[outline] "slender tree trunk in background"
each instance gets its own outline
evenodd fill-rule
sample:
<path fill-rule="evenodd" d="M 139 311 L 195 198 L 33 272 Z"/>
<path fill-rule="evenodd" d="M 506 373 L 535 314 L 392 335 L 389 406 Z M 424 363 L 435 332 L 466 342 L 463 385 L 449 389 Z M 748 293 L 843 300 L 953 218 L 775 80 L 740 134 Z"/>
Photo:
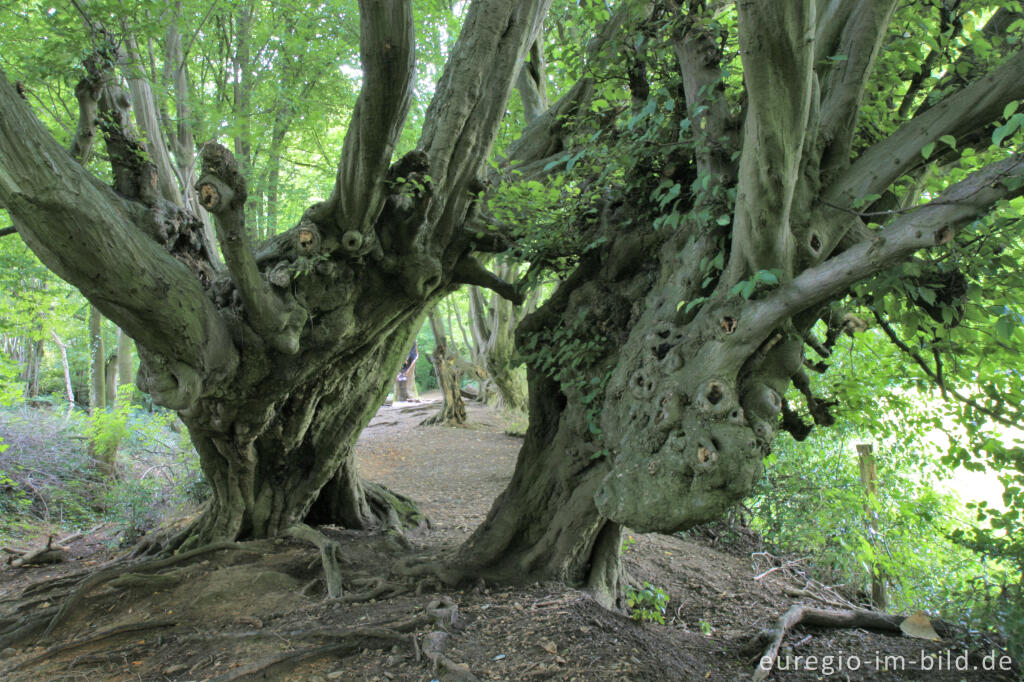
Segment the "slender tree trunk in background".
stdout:
<path fill-rule="evenodd" d="M 108 365 L 105 353 L 102 332 L 102 316 L 98 309 L 90 304 L 88 325 L 91 356 L 90 374 L 89 411 L 94 420 L 108 407 L 107 398 Z M 89 444 L 89 450 L 100 474 L 109 479 L 116 475 L 115 459 L 117 447 L 101 443 L 94 438 Z M 116 363 L 109 363 L 110 367 L 116 371 Z"/>
<path fill-rule="evenodd" d="M 126 399 L 133 395 L 135 377 L 132 352 L 134 344 L 131 338 L 122 330 L 118 328 L 117 345 L 117 396 Z"/>
<path fill-rule="evenodd" d="M 244 0 L 240 5 L 234 18 L 234 35 L 236 43 L 231 65 L 234 72 L 232 115 L 237 131 L 233 139 L 234 155 L 243 177 L 252 177 L 252 143 L 251 128 L 253 77 L 253 66 L 251 57 L 252 45 L 251 31 L 254 18 L 255 9 L 253 0 Z M 252 199 L 246 205 L 247 238 L 253 243 L 254 237 L 262 232 L 263 217 L 259 210 L 261 202 L 260 193 L 251 188 Z"/>
<path fill-rule="evenodd" d="M 90 356 L 90 376 L 89 409 L 90 415 L 104 408 L 106 395 L 105 384 L 105 356 L 102 332 L 102 316 L 98 309 L 91 305 L 89 305 L 88 325 Z"/>
<path fill-rule="evenodd" d="M 435 341 L 435 349 L 430 358 L 437 377 L 443 400 L 439 413 L 425 420 L 422 424 L 427 425 L 440 424 L 454 426 L 463 424 L 466 420 L 466 410 L 459 386 L 458 376 L 455 369 L 455 358 L 448 349 L 446 335 L 443 323 L 434 309 L 429 316 L 430 325 Z"/>
<path fill-rule="evenodd" d="M 408 379 L 406 388 L 410 399 L 415 401 L 419 401 L 419 393 L 415 373 L 415 367 L 418 358 L 412 362 L 407 372 Z"/>
<path fill-rule="evenodd" d="M 33 341 L 26 338 L 26 356 L 25 367 L 22 374 L 22 378 L 26 384 L 24 396 L 28 399 L 33 399 L 38 397 L 39 393 L 39 378 L 41 365 L 45 350 L 44 339 L 40 339 Z"/>
<path fill-rule="evenodd" d="M 277 206 L 279 197 L 280 171 L 283 145 L 287 131 L 287 112 L 282 108 L 276 113 L 268 156 L 265 187 L 266 191 L 266 201 L 263 238 L 268 238 L 278 233 L 278 213 Z"/>
<path fill-rule="evenodd" d="M 487 294 L 478 287 L 471 287 L 470 292 L 470 302 L 472 333 L 477 348 L 478 360 L 497 392 L 499 405 L 520 412 L 527 411 L 527 385 L 525 368 L 512 366 L 515 359 L 515 330 L 525 310 L 522 306 L 514 306 L 511 302 L 495 296 L 489 302 Z M 498 276 L 507 281 L 513 281 L 518 275 L 512 267 L 500 266 Z"/>
<path fill-rule="evenodd" d="M 60 350 L 65 381 L 66 397 L 69 407 L 69 414 L 74 405 L 74 395 L 70 367 L 67 354 L 67 349 L 64 343 L 56 333 L 52 331 L 51 334 L 55 342 Z"/>
<path fill-rule="evenodd" d="M 864 486 L 867 500 L 864 506 L 864 511 L 871 544 L 879 553 L 883 549 L 879 542 L 877 515 L 874 505 L 877 499 L 878 478 L 876 461 L 873 452 L 873 446 L 869 443 L 861 443 L 856 445 L 861 479 Z M 871 578 L 871 602 L 873 607 L 884 612 L 888 607 L 888 600 L 885 571 L 876 564 L 872 564 L 870 568 Z"/>
<path fill-rule="evenodd" d="M 116 402 L 118 385 L 118 355 L 112 354 L 106 358 L 104 372 L 104 386 L 105 394 L 104 403 L 105 407 L 110 408 L 114 406 Z"/>

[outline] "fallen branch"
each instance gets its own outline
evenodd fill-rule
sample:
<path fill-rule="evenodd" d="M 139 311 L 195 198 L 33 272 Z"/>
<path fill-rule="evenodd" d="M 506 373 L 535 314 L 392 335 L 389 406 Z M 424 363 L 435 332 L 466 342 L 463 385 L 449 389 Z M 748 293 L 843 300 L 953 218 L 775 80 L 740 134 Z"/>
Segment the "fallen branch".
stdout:
<path fill-rule="evenodd" d="M 777 620 L 775 628 L 762 631 L 751 640 L 750 648 L 756 648 L 768 641 L 768 645 L 759 660 L 752 678 L 753 682 L 761 682 L 769 676 L 773 668 L 783 639 L 790 630 L 799 624 L 843 628 L 855 628 L 859 627 L 886 631 L 901 632 L 900 623 L 905 619 L 900 616 L 859 609 L 841 611 L 813 608 L 802 605 L 794 605 Z"/>
<path fill-rule="evenodd" d="M 49 564 L 66 562 L 70 555 L 69 550 L 65 547 L 58 545 L 53 545 L 53 536 L 50 535 L 45 546 L 29 551 L 15 549 L 3 548 L 7 552 L 12 555 L 8 557 L 7 563 L 13 567 L 20 567 Z"/>
<path fill-rule="evenodd" d="M 773 567 L 753 577 L 753 581 L 759 581 L 768 575 L 777 570 L 788 568 L 799 564 L 810 557 L 804 557 L 787 561 L 779 565 Z"/>

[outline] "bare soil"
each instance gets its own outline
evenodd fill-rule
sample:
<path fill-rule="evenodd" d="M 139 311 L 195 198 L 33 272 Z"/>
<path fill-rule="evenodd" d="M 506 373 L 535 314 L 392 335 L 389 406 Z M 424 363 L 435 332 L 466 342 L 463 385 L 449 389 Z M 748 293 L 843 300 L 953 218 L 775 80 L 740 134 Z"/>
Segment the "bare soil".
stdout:
<path fill-rule="evenodd" d="M 470 404 L 467 428 L 422 427 L 418 424 L 439 406 L 428 401 L 383 406 L 356 446 L 363 474 L 419 501 L 432 524 L 402 538 L 327 528 L 320 530 L 343 545 L 346 601 L 325 599 L 319 551 L 293 540 L 262 541 L 208 553 L 157 574 L 128 575 L 90 591 L 64 624 L 37 645 L 0 651 L 0 680 L 206 680 L 263 679 L 318 682 L 328 680 L 708 680 L 716 682 L 750 679 L 760 656 L 749 640 L 798 602 L 825 608 L 849 606 L 847 597 L 809 581 L 799 567 L 768 554 L 755 534 L 741 527 L 722 525 L 681 536 L 630 535 L 623 556 L 631 584 L 658 586 L 670 595 L 665 624 L 643 623 L 599 607 L 586 594 L 559 584 L 479 585 L 460 590 L 407 581 L 390 573 L 396 562 L 411 555 L 441 556 L 457 547 L 481 521 L 511 475 L 520 439 L 507 435 L 501 414 Z M 796 627 L 783 641 L 784 669 L 772 672 L 772 680 L 1016 680 L 1017 673 L 983 669 L 1003 654 L 996 646 L 940 626 L 941 642 L 866 630 Z M 72 561 L 54 566 L 0 571 L 0 612 L 52 608 L 43 597 L 33 603 L 21 593 L 31 583 L 80 571 L 94 571 L 116 556 L 97 535 L 72 544 Z M 457 604 L 457 620 L 424 617 L 426 606 Z M 428 653 L 445 636 L 448 667 L 433 667 Z M 376 586 L 392 591 L 369 598 Z"/>

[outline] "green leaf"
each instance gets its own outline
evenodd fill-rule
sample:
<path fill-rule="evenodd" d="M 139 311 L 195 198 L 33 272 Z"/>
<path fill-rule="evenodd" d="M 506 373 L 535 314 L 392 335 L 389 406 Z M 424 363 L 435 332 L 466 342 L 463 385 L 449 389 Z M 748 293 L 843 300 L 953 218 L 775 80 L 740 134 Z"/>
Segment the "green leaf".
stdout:
<path fill-rule="evenodd" d="M 780 283 L 779 275 L 781 274 L 781 271 L 775 270 L 760 270 L 755 275 L 754 282 L 764 284 L 770 286 L 774 286 Z"/>
<path fill-rule="evenodd" d="M 1019 106 L 1020 102 L 1019 100 L 1009 102 L 1004 108 L 1003 113 L 1003 119 L 1009 119 L 1017 110 Z"/>
<path fill-rule="evenodd" d="M 933 151 L 935 146 L 935 141 L 928 143 L 922 147 L 921 152 L 921 156 L 926 160 L 930 157 Z"/>
<path fill-rule="evenodd" d="M 707 297 L 697 297 L 686 304 L 684 312 L 688 313 L 694 308 L 702 303 L 707 300 Z"/>
<path fill-rule="evenodd" d="M 1006 343 L 1010 342 L 1017 327 L 1017 322 L 1012 316 L 1007 315 L 999 318 L 995 324 L 995 333 L 997 340 Z"/>
<path fill-rule="evenodd" d="M 1003 125 L 999 126 L 993 131 L 992 140 L 993 145 L 999 146 L 1005 138 L 1016 132 L 1024 123 L 1024 114 L 1015 114 Z"/>
<path fill-rule="evenodd" d="M 943 135 L 938 139 L 950 147 L 955 150 L 956 148 L 956 138 L 951 135 Z"/>

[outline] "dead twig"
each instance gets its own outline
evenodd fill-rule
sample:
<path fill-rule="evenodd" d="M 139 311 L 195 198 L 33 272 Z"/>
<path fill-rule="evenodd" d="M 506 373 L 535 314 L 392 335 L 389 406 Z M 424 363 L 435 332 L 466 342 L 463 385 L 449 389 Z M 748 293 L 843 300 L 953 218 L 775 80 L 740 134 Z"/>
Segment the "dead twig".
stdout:
<path fill-rule="evenodd" d="M 800 558 L 791 560 L 783 563 L 759 574 L 754 576 L 753 580 L 758 581 L 777 570 L 785 569 L 799 564 L 810 557 L 802 557 Z"/>

